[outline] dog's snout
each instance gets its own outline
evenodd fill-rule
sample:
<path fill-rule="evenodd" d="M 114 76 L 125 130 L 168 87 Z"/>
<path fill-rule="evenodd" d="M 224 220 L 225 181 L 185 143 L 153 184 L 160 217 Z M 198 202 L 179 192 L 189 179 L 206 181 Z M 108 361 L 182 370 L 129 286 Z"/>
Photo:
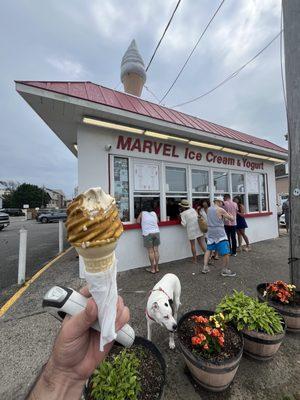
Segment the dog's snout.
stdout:
<path fill-rule="evenodd" d="M 177 324 L 173 324 L 173 327 L 172 327 L 174 331 L 177 329 Z"/>

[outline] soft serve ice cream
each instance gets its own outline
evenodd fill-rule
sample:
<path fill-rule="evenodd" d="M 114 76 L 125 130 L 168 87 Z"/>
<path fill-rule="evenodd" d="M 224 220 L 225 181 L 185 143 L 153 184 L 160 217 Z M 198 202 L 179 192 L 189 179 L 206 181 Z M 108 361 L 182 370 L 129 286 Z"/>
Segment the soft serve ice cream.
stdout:
<path fill-rule="evenodd" d="M 101 327 L 100 350 L 102 351 L 106 343 L 111 341 L 116 338 L 115 326 L 117 296 L 116 273 L 116 265 L 115 250 L 118 239 L 123 232 L 123 228 L 115 201 L 116 200 L 100 188 L 92 188 L 76 197 L 68 207 L 66 224 L 68 241 L 76 248 L 78 254 L 82 256 L 85 266 L 85 275 L 91 293 L 98 306 L 98 310 L 99 322 Z"/>

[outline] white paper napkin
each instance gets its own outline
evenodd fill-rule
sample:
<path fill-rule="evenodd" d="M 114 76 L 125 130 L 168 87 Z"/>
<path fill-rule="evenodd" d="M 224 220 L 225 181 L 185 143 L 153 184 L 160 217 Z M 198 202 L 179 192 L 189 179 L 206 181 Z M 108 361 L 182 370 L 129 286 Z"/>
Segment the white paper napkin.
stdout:
<path fill-rule="evenodd" d="M 116 308 L 118 296 L 116 279 L 117 263 L 116 258 L 110 269 L 104 272 L 94 273 L 85 272 L 86 281 L 88 282 L 90 292 L 98 307 L 98 319 L 101 330 L 100 339 L 100 351 L 103 351 L 106 344 L 116 339 L 115 323 L 116 317 Z"/>

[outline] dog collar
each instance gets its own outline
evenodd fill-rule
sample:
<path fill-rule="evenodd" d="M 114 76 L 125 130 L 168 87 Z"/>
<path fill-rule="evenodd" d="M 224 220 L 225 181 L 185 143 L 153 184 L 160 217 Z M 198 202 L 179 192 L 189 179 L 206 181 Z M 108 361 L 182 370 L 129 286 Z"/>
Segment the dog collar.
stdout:
<path fill-rule="evenodd" d="M 171 298 L 160 286 L 158 289 L 154 289 L 149 292 L 149 296 L 150 296 L 152 292 L 156 291 L 160 291 L 164 293 L 168 298 L 168 300 L 171 300 Z"/>
<path fill-rule="evenodd" d="M 153 321 L 156 322 L 149 314 L 147 310 L 148 309 L 145 309 L 145 313 L 148 318 Z"/>

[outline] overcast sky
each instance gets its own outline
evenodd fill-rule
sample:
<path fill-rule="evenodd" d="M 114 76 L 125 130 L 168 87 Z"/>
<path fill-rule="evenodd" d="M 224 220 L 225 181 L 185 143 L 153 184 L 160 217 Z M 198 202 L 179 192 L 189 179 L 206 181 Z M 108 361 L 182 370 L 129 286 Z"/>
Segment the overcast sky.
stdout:
<path fill-rule="evenodd" d="M 0 146 L 0 180 L 10 179 L 61 189 L 70 197 L 77 183 L 77 160 L 64 145 L 15 91 L 13 80 L 73 80 L 90 81 L 114 88 L 120 81 L 120 61 L 132 38 L 136 39 L 140 52 L 147 63 L 178 0 L 54 0 L 50 1 L 30 0 L 2 0 L 0 20 L 1 77 L 0 82 L 0 111 L 1 115 Z M 253 56 L 280 31 L 280 0 L 226 0 L 223 6 L 192 57 L 188 65 L 164 103 L 169 107 L 194 97 L 213 87 Z M 283 135 L 287 132 L 280 73 L 279 39 L 253 63 L 238 76 L 213 93 L 194 103 L 181 107 L 181 111 L 272 141 L 286 147 Z M 168 88 L 199 36 L 205 25 L 219 4 L 220 0 L 182 0 L 166 36 L 148 72 L 147 85 L 160 99 Z M 143 98 L 156 102 L 150 94 L 144 90 Z"/>

